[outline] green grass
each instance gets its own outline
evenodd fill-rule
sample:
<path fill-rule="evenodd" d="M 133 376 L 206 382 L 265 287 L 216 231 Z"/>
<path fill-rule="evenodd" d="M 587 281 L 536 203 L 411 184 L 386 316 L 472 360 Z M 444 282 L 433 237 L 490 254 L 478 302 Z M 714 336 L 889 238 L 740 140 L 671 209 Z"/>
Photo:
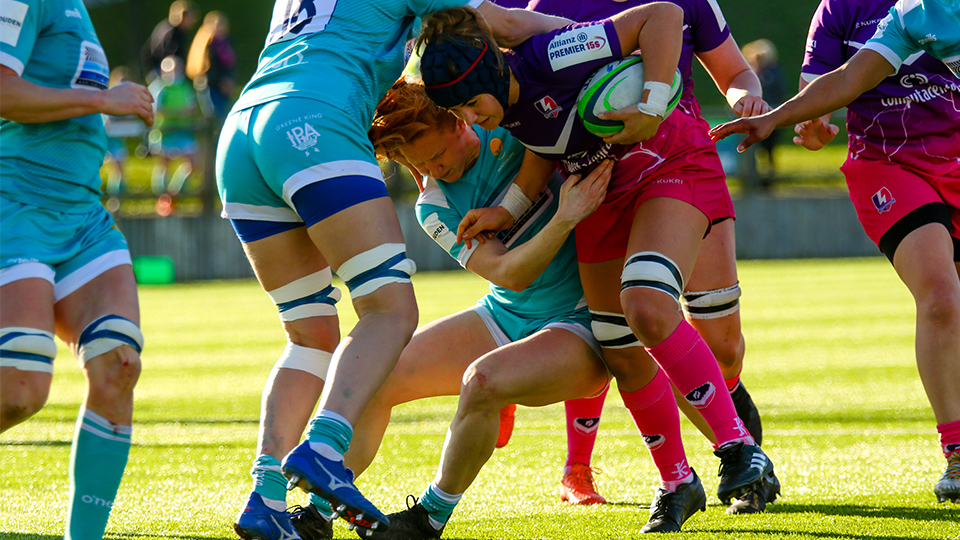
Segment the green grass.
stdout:
<path fill-rule="evenodd" d="M 782 499 L 761 516 L 727 516 L 715 497 L 717 461 L 702 437 L 685 420 L 684 435 L 691 464 L 700 472 L 708 491 L 709 508 L 689 521 L 683 538 L 788 539 L 960 539 L 960 507 L 936 504 L 931 488 L 944 469 L 932 417 L 913 360 L 914 307 L 910 296 L 884 258 L 858 260 L 741 262 L 744 331 L 748 345 L 745 379 L 765 421 L 765 448 L 774 461 L 784 488 Z M 230 525 L 249 489 L 261 387 L 284 342 L 274 306 L 254 282 L 220 282 L 141 288 L 143 328 L 147 338 L 143 374 L 137 389 L 134 447 L 108 530 L 108 538 L 234 538 Z M 565 539 L 636 538 L 657 480 L 655 469 L 616 392 L 609 394 L 593 463 L 602 470 L 598 489 L 614 504 L 576 509 L 559 503 L 555 493 L 566 450 L 562 405 L 518 410 L 517 429 L 510 444 L 495 454 L 462 501 L 446 531 L 446 539 Z M 67 463 L 73 423 L 83 392 L 81 374 L 65 351 L 60 352 L 50 403 L 35 418 L 0 437 L 0 539 L 60 539 L 68 500 Z M 378 459 L 357 484 L 386 511 L 397 511 L 407 493 L 419 494 L 433 475 L 456 398 L 439 398 L 399 407 Z M 464 272 L 419 274 L 415 278 L 423 323 L 473 304 L 486 290 L 485 282 Z M 342 303 L 344 332 L 354 323 L 347 301 Z M 357 538 L 339 524 L 337 538 Z M 302 502 L 299 492 L 289 501 Z"/>

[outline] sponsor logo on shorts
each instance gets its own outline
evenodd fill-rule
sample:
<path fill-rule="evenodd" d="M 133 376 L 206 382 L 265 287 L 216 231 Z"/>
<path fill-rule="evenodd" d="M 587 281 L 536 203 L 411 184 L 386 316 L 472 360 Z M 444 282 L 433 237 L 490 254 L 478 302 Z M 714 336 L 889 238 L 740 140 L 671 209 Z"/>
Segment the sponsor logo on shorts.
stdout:
<path fill-rule="evenodd" d="M 598 429 L 600 419 L 598 416 L 593 418 L 575 418 L 574 425 L 575 429 L 580 433 L 585 435 L 593 433 Z"/>
<path fill-rule="evenodd" d="M 494 138 L 490 141 L 489 145 L 491 153 L 496 157 L 499 158 L 501 157 L 503 150 L 503 141 L 498 138 Z"/>
<path fill-rule="evenodd" d="M 680 179 L 657 179 L 650 184 L 676 184 L 680 185 L 684 184 L 684 180 Z"/>
<path fill-rule="evenodd" d="M 304 121 L 303 126 L 296 126 L 286 132 L 287 137 L 293 147 L 309 155 L 309 150 L 315 146 L 321 134 L 310 124 Z M 314 148 L 315 152 L 320 150 Z"/>
<path fill-rule="evenodd" d="M 711 402 L 716 393 L 716 388 L 712 383 L 707 382 L 691 391 L 684 396 L 686 400 L 697 409 L 702 409 L 708 406 Z"/>
<path fill-rule="evenodd" d="M 594 25 L 572 29 L 556 35 L 547 46 L 547 51 L 551 67 L 555 72 L 568 67 L 586 62 L 610 57 L 612 52 L 602 23 Z"/>
<path fill-rule="evenodd" d="M 554 99 L 549 96 L 545 96 L 545 97 L 537 101 L 535 105 L 538 111 L 547 119 L 556 118 L 563 109 L 562 107 L 558 105 Z"/>
<path fill-rule="evenodd" d="M 879 213 L 883 213 L 889 211 L 893 204 L 896 202 L 888 188 L 883 187 L 872 196 L 872 202 Z"/>
<path fill-rule="evenodd" d="M 663 445 L 665 441 L 665 437 L 661 435 L 649 435 L 643 434 L 642 436 L 645 444 L 648 449 L 653 450 L 658 448 Z"/>

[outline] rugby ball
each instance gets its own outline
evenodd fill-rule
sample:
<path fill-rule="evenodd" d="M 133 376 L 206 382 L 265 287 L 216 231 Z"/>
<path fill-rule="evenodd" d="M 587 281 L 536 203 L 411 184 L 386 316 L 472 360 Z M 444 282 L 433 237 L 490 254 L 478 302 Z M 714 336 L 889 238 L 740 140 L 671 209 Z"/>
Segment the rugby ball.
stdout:
<path fill-rule="evenodd" d="M 598 136 L 605 137 L 615 134 L 623 128 L 623 123 L 619 121 L 600 119 L 597 115 L 602 112 L 620 109 L 640 102 L 643 94 L 643 63 L 640 55 L 631 55 L 620 60 L 614 61 L 599 69 L 586 81 L 578 97 L 577 104 L 578 115 L 588 131 Z M 671 93 L 665 117 L 670 115 L 676 108 L 680 100 L 683 87 L 681 74 L 677 69 L 671 87 Z"/>

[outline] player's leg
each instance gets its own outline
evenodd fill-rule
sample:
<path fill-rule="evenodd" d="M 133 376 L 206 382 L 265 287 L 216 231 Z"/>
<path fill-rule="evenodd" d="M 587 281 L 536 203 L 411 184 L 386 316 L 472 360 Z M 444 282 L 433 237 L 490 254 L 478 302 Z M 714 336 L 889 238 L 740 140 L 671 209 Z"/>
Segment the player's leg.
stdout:
<path fill-rule="evenodd" d="M 567 456 L 560 488 L 560 497 L 562 501 L 580 505 L 603 504 L 607 501 L 596 490 L 593 479 L 594 470 L 591 466 L 591 459 L 597 436 L 603 406 L 609 387 L 596 396 L 565 401 L 564 405 L 566 420 L 567 446 Z"/>
<path fill-rule="evenodd" d="M 684 320 L 679 310 L 680 296 L 697 256 L 700 240 L 707 228 L 707 217 L 692 204 L 670 197 L 657 197 L 642 202 L 634 218 L 622 278 L 623 290 L 620 297 L 630 327 L 673 384 L 701 412 L 715 434 L 718 444 L 716 453 L 721 459 L 721 476 L 717 496 L 725 503 L 742 492 L 760 485 L 762 478 L 773 470 L 772 464 L 755 443 L 738 416 L 728 392 L 722 391 L 725 385 L 714 355 L 695 329 Z"/>

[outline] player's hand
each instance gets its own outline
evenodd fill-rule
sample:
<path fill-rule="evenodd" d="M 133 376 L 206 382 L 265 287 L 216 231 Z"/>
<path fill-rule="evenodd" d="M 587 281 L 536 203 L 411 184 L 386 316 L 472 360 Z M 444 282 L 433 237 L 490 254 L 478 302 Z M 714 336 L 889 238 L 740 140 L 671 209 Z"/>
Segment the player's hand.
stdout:
<path fill-rule="evenodd" d="M 734 113 L 741 117 L 750 117 L 764 114 L 773 109 L 761 98 L 757 96 L 747 94 L 742 97 L 734 104 L 733 109 Z"/>
<path fill-rule="evenodd" d="M 559 206 L 556 214 L 557 218 L 571 224 L 571 226 L 575 225 L 595 211 L 605 198 L 613 167 L 613 160 L 607 160 L 603 161 L 591 171 L 589 175 L 581 180 L 580 175 L 571 175 L 561 187 L 559 198 Z"/>
<path fill-rule="evenodd" d="M 514 219 L 506 209 L 500 206 L 495 206 L 470 210 L 461 221 L 457 230 L 457 244 L 464 242 L 468 249 L 472 247 L 472 239 L 476 239 L 481 243 L 485 243 L 486 239 L 492 237 L 494 232 L 506 229 L 513 225 Z"/>
<path fill-rule="evenodd" d="M 640 111 L 635 104 L 618 110 L 602 112 L 597 116 L 605 120 L 618 120 L 624 122 L 624 128 L 617 133 L 603 139 L 606 143 L 627 145 L 638 143 L 649 139 L 655 135 L 663 119 L 661 117 L 648 115 Z"/>
<path fill-rule="evenodd" d="M 817 118 L 796 125 L 794 129 L 798 136 L 793 137 L 793 143 L 813 151 L 817 151 L 827 144 L 832 141 L 839 131 L 839 127 L 832 124 L 825 123 L 822 118 Z"/>
<path fill-rule="evenodd" d="M 124 116 L 135 115 L 140 117 L 148 126 L 152 127 L 154 122 L 153 97 L 145 86 L 133 83 L 123 83 L 102 92 L 104 103 L 101 113 L 113 116 Z"/>
<path fill-rule="evenodd" d="M 719 125 L 710 130 L 709 135 L 714 142 L 721 140 L 734 133 L 746 134 L 747 138 L 742 141 L 738 146 L 737 150 L 741 153 L 754 144 L 769 137 L 776 126 L 776 121 L 771 118 L 769 114 L 748 118 L 742 118 Z"/>

